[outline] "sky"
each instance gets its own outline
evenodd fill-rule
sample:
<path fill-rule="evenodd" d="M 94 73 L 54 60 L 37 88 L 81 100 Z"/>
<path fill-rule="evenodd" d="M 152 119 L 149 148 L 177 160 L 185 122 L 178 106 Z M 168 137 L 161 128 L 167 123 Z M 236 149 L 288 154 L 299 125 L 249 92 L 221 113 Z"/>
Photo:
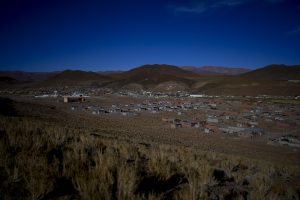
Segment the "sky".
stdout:
<path fill-rule="evenodd" d="M 169 64 L 179 66 L 217 66 L 258 68 L 270 64 L 300 64 L 300 0 L 295 0 L 0 0 L 0 70 L 47 71 L 60 71 L 66 69 L 77 69 L 91 71 L 126 70 L 146 64 Z"/>

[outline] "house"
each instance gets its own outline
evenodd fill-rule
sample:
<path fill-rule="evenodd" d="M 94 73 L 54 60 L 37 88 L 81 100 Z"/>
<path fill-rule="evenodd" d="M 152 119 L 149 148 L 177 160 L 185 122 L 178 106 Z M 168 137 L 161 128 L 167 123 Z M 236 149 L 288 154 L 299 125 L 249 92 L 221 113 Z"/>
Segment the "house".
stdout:
<path fill-rule="evenodd" d="M 211 108 L 210 109 L 216 110 L 217 108 L 217 104 L 212 104 L 214 103 L 207 105 Z"/>
<path fill-rule="evenodd" d="M 180 123 L 172 123 L 171 126 L 171 128 L 182 128 L 182 124 Z"/>
<path fill-rule="evenodd" d="M 283 137 L 279 138 L 279 142 L 278 143 L 282 145 L 286 145 L 294 147 L 300 147 L 300 140 L 296 138 L 298 137 L 291 135 L 287 135 L 285 136 L 281 136 Z"/>
<path fill-rule="evenodd" d="M 251 120 L 251 119 L 253 115 L 251 112 L 243 112 L 242 115 L 243 118 Z"/>
<path fill-rule="evenodd" d="M 122 115 L 125 116 L 137 116 L 138 114 L 134 112 L 122 112 Z"/>
<path fill-rule="evenodd" d="M 201 98 L 206 96 L 202 94 L 201 94 L 190 94 L 189 96 L 193 98 Z"/>
<path fill-rule="evenodd" d="M 92 111 L 93 116 L 94 115 L 99 114 L 99 112 L 97 111 Z"/>
<path fill-rule="evenodd" d="M 173 119 L 172 123 L 181 123 L 181 120 L 179 119 Z"/>
<path fill-rule="evenodd" d="M 191 127 L 195 128 L 199 128 L 200 127 L 200 123 L 199 122 L 191 121 L 190 124 Z"/>
<path fill-rule="evenodd" d="M 258 126 L 258 122 L 249 121 L 248 123 L 250 127 L 251 126 L 253 128 Z"/>
<path fill-rule="evenodd" d="M 284 136 L 283 136 L 277 139 L 270 139 L 268 142 L 268 144 L 276 144 L 285 145 L 293 147 L 297 147 L 300 148 L 300 140 L 296 137 L 298 136 L 292 135 L 286 135 Z"/>
<path fill-rule="evenodd" d="M 245 128 L 250 127 L 250 125 L 248 121 L 240 121 L 237 123 L 237 127 L 241 128 Z"/>
<path fill-rule="evenodd" d="M 182 120 L 181 125 L 182 123 L 182 127 L 191 127 L 191 123 L 190 122 L 186 120 Z"/>
<path fill-rule="evenodd" d="M 110 112 L 104 109 L 100 109 L 99 108 L 98 113 L 108 113 Z"/>
<path fill-rule="evenodd" d="M 264 129 L 255 127 L 253 127 L 245 129 L 241 135 L 241 136 L 244 135 L 258 136 L 262 136 L 264 133 Z"/>
<path fill-rule="evenodd" d="M 182 124 L 183 127 L 194 128 L 199 128 L 200 127 L 200 123 L 195 121 L 193 121 L 183 120 L 181 124 Z"/>
<path fill-rule="evenodd" d="M 209 130 L 208 133 L 216 132 L 218 128 L 219 127 L 215 124 L 211 124 L 213 123 L 209 124 L 204 124 L 203 126 L 204 128 L 204 132 L 206 128 L 207 129 Z"/>
<path fill-rule="evenodd" d="M 63 99 L 64 103 L 75 102 L 81 102 L 81 103 L 86 101 L 86 98 L 82 95 L 78 96 L 63 96 Z"/>
<path fill-rule="evenodd" d="M 179 119 L 173 119 L 171 126 L 171 128 L 181 128 L 182 126 L 181 120 Z"/>
<path fill-rule="evenodd" d="M 146 111 L 147 109 L 147 107 L 143 106 L 141 107 L 140 108 L 141 111 Z"/>
<path fill-rule="evenodd" d="M 219 128 L 223 133 L 233 135 L 246 137 L 259 136 L 263 135 L 264 134 L 264 130 L 260 128 L 251 128 L 235 127 L 229 126 L 226 128 Z"/>
<path fill-rule="evenodd" d="M 214 117 L 208 117 L 207 119 L 207 123 L 215 123 L 215 124 L 219 123 L 219 122 L 218 118 Z"/>
<path fill-rule="evenodd" d="M 214 130 L 209 128 L 205 128 L 204 131 L 204 133 L 209 134 L 216 132 Z"/>
<path fill-rule="evenodd" d="M 229 126 L 226 128 L 220 128 L 218 129 L 224 133 L 229 134 L 239 134 L 245 130 L 245 128 L 239 127 L 235 127 Z"/>
<path fill-rule="evenodd" d="M 162 121 L 169 123 L 173 122 L 173 119 L 167 118 L 162 118 Z"/>

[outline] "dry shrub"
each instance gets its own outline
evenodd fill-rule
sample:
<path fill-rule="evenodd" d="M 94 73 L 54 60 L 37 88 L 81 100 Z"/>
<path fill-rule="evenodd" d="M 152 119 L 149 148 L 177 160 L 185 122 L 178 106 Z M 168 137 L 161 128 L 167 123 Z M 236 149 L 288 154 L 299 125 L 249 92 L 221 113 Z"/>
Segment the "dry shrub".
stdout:
<path fill-rule="evenodd" d="M 0 183 L 0 199 L 13 199 L 13 189 L 18 188 L 19 194 L 23 195 L 23 199 L 41 199 L 55 195 L 69 199 L 73 198 L 86 199 L 205 199 L 218 198 L 222 199 L 226 194 L 229 199 L 299 199 L 299 188 L 287 185 L 287 181 L 292 177 L 299 176 L 299 168 L 276 166 L 269 163 L 212 152 L 171 145 L 159 144 L 141 144 L 134 141 L 107 139 L 90 135 L 96 130 L 82 129 L 75 129 L 71 127 L 63 127 L 37 119 L 16 117 L 0 117 L 0 172 L 4 178 Z M 70 180 L 70 190 L 57 192 L 57 180 Z M 224 175 L 220 178 L 215 176 L 216 171 Z M 243 194 L 238 192 L 245 190 Z"/>

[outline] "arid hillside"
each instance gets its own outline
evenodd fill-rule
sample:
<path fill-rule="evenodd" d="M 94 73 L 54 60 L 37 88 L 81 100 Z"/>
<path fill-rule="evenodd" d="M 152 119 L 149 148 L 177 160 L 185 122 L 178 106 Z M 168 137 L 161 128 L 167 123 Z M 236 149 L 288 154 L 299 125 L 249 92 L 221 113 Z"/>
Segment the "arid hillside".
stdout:
<path fill-rule="evenodd" d="M 93 72 L 88 72 L 77 70 L 66 70 L 60 73 L 41 83 L 40 82 L 41 85 L 54 86 L 101 86 L 103 83 L 108 82 L 112 80 L 112 78 L 108 76 Z"/>
<path fill-rule="evenodd" d="M 268 65 L 268 66 L 246 73 L 240 76 L 242 77 L 250 79 L 269 80 L 289 80 L 300 79 L 300 65 L 289 66 L 285 65 Z"/>
<path fill-rule="evenodd" d="M 180 67 L 185 70 L 194 72 L 201 75 L 238 75 L 251 71 L 250 69 L 244 68 L 225 67 L 213 66 L 194 67 L 192 66 L 182 66 L 184 67 Z"/>
<path fill-rule="evenodd" d="M 250 95 L 250 96 L 261 95 L 271 95 L 296 96 L 300 95 L 300 83 L 296 80 L 300 80 L 300 70 L 299 66 L 272 65 L 270 65 L 263 68 L 260 68 L 247 73 L 236 76 L 210 76 L 198 81 L 198 85 L 193 88 L 196 92 L 199 92 L 208 94 L 223 95 L 241 95 L 245 96 Z"/>
<path fill-rule="evenodd" d="M 188 86 L 192 86 L 201 76 L 192 72 L 187 71 L 175 66 L 169 65 L 144 65 L 137 68 L 135 68 L 129 71 L 117 74 L 113 74 L 113 77 L 116 79 L 113 85 L 116 86 L 123 86 L 129 84 L 138 84 L 145 88 L 152 88 L 162 83 L 167 82 L 174 82 L 178 84 L 183 84 Z"/>

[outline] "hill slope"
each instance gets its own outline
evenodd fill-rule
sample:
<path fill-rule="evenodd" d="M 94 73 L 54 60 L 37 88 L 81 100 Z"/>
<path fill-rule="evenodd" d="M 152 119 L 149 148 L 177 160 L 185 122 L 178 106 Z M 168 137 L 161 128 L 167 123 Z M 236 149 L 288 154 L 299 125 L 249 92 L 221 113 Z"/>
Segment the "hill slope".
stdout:
<path fill-rule="evenodd" d="M 242 95 L 247 96 L 266 95 L 293 96 L 300 95 L 300 83 L 296 82 L 288 81 L 289 80 L 300 80 L 300 66 L 272 65 L 267 66 L 259 69 L 243 74 L 236 76 L 209 76 L 212 78 L 206 79 L 206 84 L 201 85 L 201 87 L 196 88 L 197 91 L 203 93 L 207 94 L 224 95 Z"/>
<path fill-rule="evenodd" d="M 88 72 L 77 70 L 66 70 L 58 74 L 43 82 L 44 85 L 53 86 L 101 86 L 103 83 L 108 82 L 112 80 L 112 78 L 108 76 L 99 74 L 94 72 Z"/>
<path fill-rule="evenodd" d="M 160 65 L 156 64 L 154 65 L 144 65 L 126 72 L 122 73 L 111 75 L 118 80 L 114 82 L 115 86 L 121 86 L 129 84 L 138 84 L 145 88 L 154 87 L 162 83 L 171 82 L 185 85 L 189 87 L 197 81 L 195 80 L 201 77 L 201 76 L 192 72 L 187 71 L 171 65 Z"/>
<path fill-rule="evenodd" d="M 285 80 L 300 79 L 300 65 L 289 66 L 285 65 L 268 65 L 268 66 L 246 73 L 241 76 L 242 77 L 250 79 L 255 79 L 274 80 Z"/>
<path fill-rule="evenodd" d="M 185 66 L 180 68 L 182 68 L 182 69 L 194 72 L 198 74 L 205 75 L 237 75 L 245 73 L 250 71 L 250 69 L 242 68 L 225 67 L 213 66 L 194 67 L 190 66 Z"/>

